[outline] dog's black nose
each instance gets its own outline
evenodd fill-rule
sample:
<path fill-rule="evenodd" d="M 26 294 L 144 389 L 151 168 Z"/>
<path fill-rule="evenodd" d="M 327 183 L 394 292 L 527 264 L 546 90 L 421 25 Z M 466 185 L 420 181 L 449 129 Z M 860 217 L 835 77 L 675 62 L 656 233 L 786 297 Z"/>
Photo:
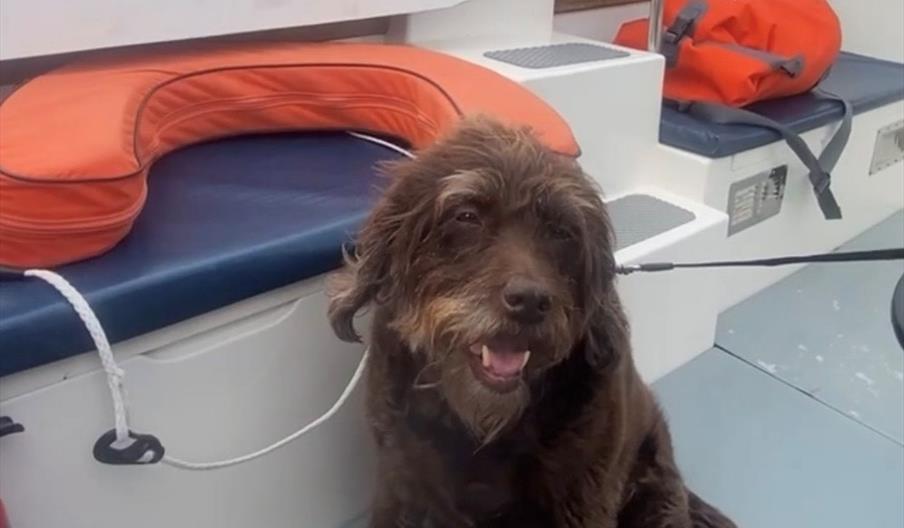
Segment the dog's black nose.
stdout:
<path fill-rule="evenodd" d="M 541 322 L 545 317 L 551 306 L 551 299 L 547 290 L 539 283 L 523 277 L 516 277 L 508 281 L 502 292 L 503 304 L 509 315 L 520 322 L 534 324 Z"/>

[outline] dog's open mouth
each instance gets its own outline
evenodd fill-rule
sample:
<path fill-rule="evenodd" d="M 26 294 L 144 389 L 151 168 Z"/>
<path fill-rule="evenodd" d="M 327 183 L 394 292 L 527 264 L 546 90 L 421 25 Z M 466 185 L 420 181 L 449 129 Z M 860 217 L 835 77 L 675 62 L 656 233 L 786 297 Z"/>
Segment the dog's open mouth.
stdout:
<path fill-rule="evenodd" d="M 530 358 L 529 344 L 527 339 L 515 336 L 498 336 L 473 344 L 470 348 L 470 365 L 478 379 L 495 390 L 505 391 L 514 389 L 519 383 L 522 373 Z"/>

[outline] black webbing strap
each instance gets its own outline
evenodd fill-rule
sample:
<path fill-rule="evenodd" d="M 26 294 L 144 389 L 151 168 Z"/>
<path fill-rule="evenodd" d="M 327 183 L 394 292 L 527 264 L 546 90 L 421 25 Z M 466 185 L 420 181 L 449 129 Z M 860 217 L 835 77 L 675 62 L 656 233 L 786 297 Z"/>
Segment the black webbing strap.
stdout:
<path fill-rule="evenodd" d="M 731 107 L 717 103 L 703 102 L 679 103 L 679 109 L 703 120 L 724 125 L 742 125 L 755 126 L 770 129 L 780 134 L 795 154 L 809 171 L 809 177 L 820 208 L 826 219 L 840 219 L 842 216 L 840 207 L 831 189 L 831 175 L 850 137 L 853 117 L 852 105 L 844 99 L 822 90 L 814 90 L 816 95 L 838 101 L 844 106 L 844 115 L 840 126 L 819 157 L 817 158 L 800 135 L 781 123 L 745 109 Z"/>

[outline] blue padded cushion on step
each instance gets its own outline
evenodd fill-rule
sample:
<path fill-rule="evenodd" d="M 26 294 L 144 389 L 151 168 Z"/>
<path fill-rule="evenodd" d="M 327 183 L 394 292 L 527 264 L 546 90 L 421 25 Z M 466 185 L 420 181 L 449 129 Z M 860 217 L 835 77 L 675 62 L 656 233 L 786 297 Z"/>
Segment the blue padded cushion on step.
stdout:
<path fill-rule="evenodd" d="M 711 158 L 724 157 L 782 140 L 781 136 L 771 130 L 741 125 L 719 125 L 700 120 L 668 106 L 663 106 L 660 130 L 660 141 L 664 144 Z M 896 63 L 843 52 L 821 87 L 846 99 L 853 104 L 855 115 L 904 99 L 904 64 Z M 811 94 L 796 96 L 753 104 L 749 109 L 785 124 L 800 133 L 840 120 L 844 114 L 840 103 L 822 99 Z"/>
<path fill-rule="evenodd" d="M 399 155 L 383 147 L 340 133 L 271 135 L 228 139 L 186 148 L 159 160 L 151 170 L 148 201 L 129 236 L 106 255 L 56 269 L 84 294 L 104 326 L 111 342 L 119 342 L 336 268 L 341 262 L 340 247 L 356 230 L 376 199 L 379 180 L 374 167 L 379 160 L 397 159 Z M 0 283 L 0 376 L 92 350 L 94 346 L 75 313 L 57 292 L 37 279 Z"/>

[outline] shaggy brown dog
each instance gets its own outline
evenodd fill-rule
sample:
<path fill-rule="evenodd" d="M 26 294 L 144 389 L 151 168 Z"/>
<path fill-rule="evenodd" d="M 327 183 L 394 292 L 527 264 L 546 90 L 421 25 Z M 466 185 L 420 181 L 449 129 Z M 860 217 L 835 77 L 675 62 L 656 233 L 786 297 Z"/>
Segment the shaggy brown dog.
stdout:
<path fill-rule="evenodd" d="M 358 340 L 352 324 L 354 315 L 369 303 L 374 305 L 367 379 L 367 411 L 379 454 L 379 479 L 371 526 L 378 528 L 541 527 L 729 527 L 734 525 L 686 489 L 674 462 L 666 423 L 652 396 L 637 374 L 630 354 L 628 326 L 614 287 L 614 265 L 611 230 L 599 193 L 575 162 L 548 151 L 529 133 L 481 119 L 470 121 L 417 158 L 390 167 L 391 183 L 360 232 L 355 253 L 331 280 L 329 317 L 336 332 L 344 340 Z"/>

